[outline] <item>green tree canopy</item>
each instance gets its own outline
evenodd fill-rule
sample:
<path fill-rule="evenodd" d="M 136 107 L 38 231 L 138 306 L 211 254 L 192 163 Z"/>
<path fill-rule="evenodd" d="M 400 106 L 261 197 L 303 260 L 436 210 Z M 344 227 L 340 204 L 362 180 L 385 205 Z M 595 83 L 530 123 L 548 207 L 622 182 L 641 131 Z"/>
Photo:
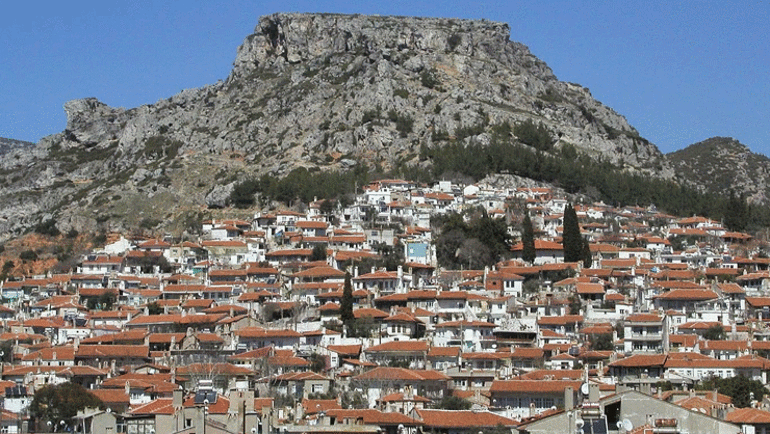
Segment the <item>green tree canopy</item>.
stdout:
<path fill-rule="evenodd" d="M 536 253 L 533 226 L 528 211 L 525 211 L 524 219 L 522 223 L 522 238 L 521 238 L 523 247 L 522 254 L 522 259 L 529 263 L 533 263 L 536 257 Z"/>
<path fill-rule="evenodd" d="M 610 333 L 603 333 L 605 334 L 593 335 L 590 337 L 590 341 L 591 349 L 595 351 L 610 351 L 615 349 L 615 347 L 613 339 L 613 335 Z"/>
<path fill-rule="evenodd" d="M 723 340 L 726 338 L 726 334 L 722 325 L 720 324 L 715 324 L 707 329 L 704 333 L 703 338 L 709 340 Z"/>
<path fill-rule="evenodd" d="M 583 245 L 581 253 L 581 257 L 583 264 L 583 268 L 590 268 L 593 263 L 592 255 L 590 249 L 590 244 L 587 239 L 583 239 Z"/>
<path fill-rule="evenodd" d="M 56 385 L 47 385 L 36 391 L 34 398 L 30 406 L 30 414 L 35 420 L 36 425 L 38 429 L 42 429 L 48 421 L 56 423 L 63 420 L 67 426 L 73 427 L 73 419 L 79 411 L 87 407 L 96 408 L 104 408 L 103 402 L 97 397 L 78 384 L 69 382 Z"/>
<path fill-rule="evenodd" d="M 148 312 L 149 315 L 158 315 L 163 313 L 163 309 L 158 302 L 154 301 L 146 305 Z"/>
<path fill-rule="evenodd" d="M 713 378 L 702 381 L 697 388 L 701 390 L 717 390 L 718 392 L 731 397 L 734 406 L 740 408 L 745 408 L 751 406 L 752 394 L 754 400 L 761 402 L 767 393 L 767 390 L 762 382 L 757 380 L 752 380 L 742 375 L 738 375 L 730 378 Z"/>
<path fill-rule="evenodd" d="M 493 264 L 506 256 L 510 250 L 511 240 L 508 230 L 508 226 L 504 219 L 491 217 L 482 209 L 473 211 L 470 220 L 467 224 L 460 214 L 452 213 L 432 220 L 431 225 L 438 229 L 435 241 L 437 259 L 441 265 L 451 268 L 469 267 L 478 268 Z"/>
<path fill-rule="evenodd" d="M 583 239 L 580 234 L 580 228 L 576 212 L 571 204 L 568 204 L 564 211 L 563 222 L 563 237 L 564 259 L 565 262 L 579 262 L 583 257 Z"/>
<path fill-rule="evenodd" d="M 316 244 L 313 248 L 311 254 L 310 261 L 319 261 L 326 260 L 327 256 L 327 248 L 326 244 Z"/>
<path fill-rule="evenodd" d="M 451 410 L 468 410 L 472 408 L 472 403 L 465 399 L 455 396 L 447 395 L 437 404 L 436 408 L 440 409 Z"/>
<path fill-rule="evenodd" d="M 350 324 L 355 318 L 353 312 L 353 300 L 351 276 L 349 272 L 346 272 L 344 282 L 342 298 L 340 302 L 340 321 L 344 324 Z"/>

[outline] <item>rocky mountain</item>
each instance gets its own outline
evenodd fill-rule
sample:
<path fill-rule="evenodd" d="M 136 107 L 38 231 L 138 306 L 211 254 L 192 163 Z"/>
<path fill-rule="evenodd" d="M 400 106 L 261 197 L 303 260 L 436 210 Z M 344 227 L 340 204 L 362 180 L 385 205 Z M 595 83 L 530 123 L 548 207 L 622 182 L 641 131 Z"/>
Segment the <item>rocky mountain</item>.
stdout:
<path fill-rule="evenodd" d="M 21 150 L 34 146 L 34 143 L 12 139 L 4 138 L 0 137 L 0 156 L 4 155 L 11 151 L 16 149 Z"/>
<path fill-rule="evenodd" d="M 209 206 L 221 206 L 236 181 L 264 173 L 284 174 L 297 166 L 341 171 L 360 164 L 388 167 L 418 162 L 419 146 L 435 147 L 457 136 L 483 143 L 490 140 L 490 129 L 506 122 L 513 126 L 529 119 L 547 128 L 556 149 L 569 144 L 582 152 L 638 170 L 670 176 L 664 156 L 617 113 L 593 98 L 587 87 L 559 81 L 545 63 L 530 53 L 526 46 L 510 40 L 508 24 L 473 20 L 321 14 L 276 14 L 261 18 L 253 32 L 238 49 L 231 74 L 223 81 L 197 89 L 189 89 L 154 104 L 129 109 L 108 107 L 93 97 L 67 102 L 64 107 L 68 118 L 65 131 L 45 138 L 32 148 L 11 150 L 0 159 L 0 237 L 5 239 L 49 219 L 62 231 L 124 230 L 161 227 L 179 233 Z"/>
<path fill-rule="evenodd" d="M 763 155 L 754 153 L 748 148 L 733 138 L 725 137 L 713 137 L 698 143 L 693 144 L 681 150 L 666 154 L 667 159 L 681 181 L 699 187 L 704 190 L 718 192 L 744 194 L 751 202 L 770 204 L 770 159 Z"/>

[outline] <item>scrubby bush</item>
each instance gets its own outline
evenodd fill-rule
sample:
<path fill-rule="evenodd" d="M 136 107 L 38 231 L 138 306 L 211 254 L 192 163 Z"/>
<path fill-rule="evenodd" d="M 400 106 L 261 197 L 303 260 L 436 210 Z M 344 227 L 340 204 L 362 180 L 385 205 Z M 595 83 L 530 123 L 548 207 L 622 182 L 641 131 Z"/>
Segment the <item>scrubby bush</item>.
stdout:
<path fill-rule="evenodd" d="M 450 51 L 454 51 L 457 46 L 459 45 L 462 40 L 461 35 L 458 33 L 454 33 L 447 39 L 447 43 L 449 50 Z"/>
<path fill-rule="evenodd" d="M 60 235 L 60 231 L 56 226 L 56 221 L 53 219 L 48 219 L 35 227 L 34 231 L 39 234 L 51 236 L 56 236 Z"/>
<path fill-rule="evenodd" d="M 414 122 L 412 116 L 400 114 L 393 110 L 388 111 L 388 119 L 396 124 L 396 128 L 399 132 L 401 137 L 407 137 L 407 135 L 413 131 L 413 124 Z"/>
<path fill-rule="evenodd" d="M 34 261 L 38 259 L 38 257 L 37 253 L 33 250 L 26 250 L 22 252 L 21 252 L 19 256 L 19 258 L 25 261 Z"/>
<path fill-rule="evenodd" d="M 434 89 L 440 86 L 440 81 L 438 80 L 436 72 L 433 70 L 425 70 L 421 73 L 420 78 L 422 86 L 427 88 Z"/>

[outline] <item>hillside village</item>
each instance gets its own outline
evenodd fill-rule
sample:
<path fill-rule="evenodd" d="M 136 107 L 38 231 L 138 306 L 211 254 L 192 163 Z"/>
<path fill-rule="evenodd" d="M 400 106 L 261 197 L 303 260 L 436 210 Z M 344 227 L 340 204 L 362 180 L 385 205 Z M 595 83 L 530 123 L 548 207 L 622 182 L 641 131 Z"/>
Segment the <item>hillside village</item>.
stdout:
<path fill-rule="evenodd" d="M 302 212 L 283 210 L 256 213 L 251 220 L 204 220 L 200 240 L 136 239 L 116 234 L 102 247 L 83 256 L 72 273 L 35 276 L 2 281 L 2 433 L 61 431 L 92 433 L 385 433 L 714 432 L 766 432 L 770 427 L 770 399 L 753 395 L 745 404 L 713 389 L 702 390 L 703 381 L 741 376 L 767 384 L 770 367 L 770 261 L 762 243 L 748 234 L 727 231 L 720 222 L 697 216 L 670 216 L 651 208 L 575 204 L 582 235 L 590 242 L 590 264 L 564 261 L 563 235 L 564 213 L 572 200 L 547 187 L 496 188 L 483 184 L 460 186 L 444 181 L 430 187 L 403 180 L 379 180 L 365 187 L 350 205 L 315 201 Z M 509 258 L 490 266 L 446 269 L 438 265 L 433 217 L 483 208 L 489 217 L 506 220 L 512 241 Z M 31 405 L 39 390 L 66 383 L 80 384 L 104 403 L 60 420 L 35 419 Z M 536 258 L 530 263 L 522 261 L 521 211 L 528 213 L 535 229 Z M 353 320 L 340 320 L 351 300 Z M 378 266 L 386 253 L 390 270 Z"/>

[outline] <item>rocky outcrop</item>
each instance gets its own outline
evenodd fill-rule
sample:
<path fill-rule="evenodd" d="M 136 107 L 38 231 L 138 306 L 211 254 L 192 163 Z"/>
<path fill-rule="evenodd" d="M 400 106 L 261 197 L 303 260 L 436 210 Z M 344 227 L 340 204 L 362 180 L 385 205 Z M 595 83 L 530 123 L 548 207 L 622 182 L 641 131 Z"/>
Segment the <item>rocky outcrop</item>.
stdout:
<path fill-rule="evenodd" d="M 23 141 L 5 138 L 0 137 L 0 156 L 1 156 L 13 150 L 18 149 L 27 149 L 33 147 L 34 143 Z"/>
<path fill-rule="evenodd" d="M 65 131 L 46 138 L 26 152 L 11 150 L 0 161 L 5 184 L 0 196 L 0 236 L 7 237 L 52 216 L 63 229 L 90 230 L 94 224 L 117 230 L 174 226 L 178 218 L 205 206 L 220 207 L 234 181 L 263 173 L 284 174 L 297 167 L 345 170 L 359 164 L 377 164 L 384 167 L 418 162 L 419 146 L 438 147 L 455 137 L 487 143 L 490 129 L 507 121 L 511 126 L 529 119 L 548 128 L 556 149 L 567 144 L 591 155 L 626 165 L 630 169 L 671 175 L 659 150 L 640 136 L 623 117 L 594 99 L 585 87 L 559 81 L 545 63 L 533 56 L 523 44 L 510 41 L 508 24 L 478 20 L 321 14 L 276 14 L 261 18 L 253 34 L 238 48 L 231 74 L 223 81 L 198 89 L 189 89 L 154 104 L 128 109 L 111 108 L 92 97 L 65 103 L 68 120 Z"/>

